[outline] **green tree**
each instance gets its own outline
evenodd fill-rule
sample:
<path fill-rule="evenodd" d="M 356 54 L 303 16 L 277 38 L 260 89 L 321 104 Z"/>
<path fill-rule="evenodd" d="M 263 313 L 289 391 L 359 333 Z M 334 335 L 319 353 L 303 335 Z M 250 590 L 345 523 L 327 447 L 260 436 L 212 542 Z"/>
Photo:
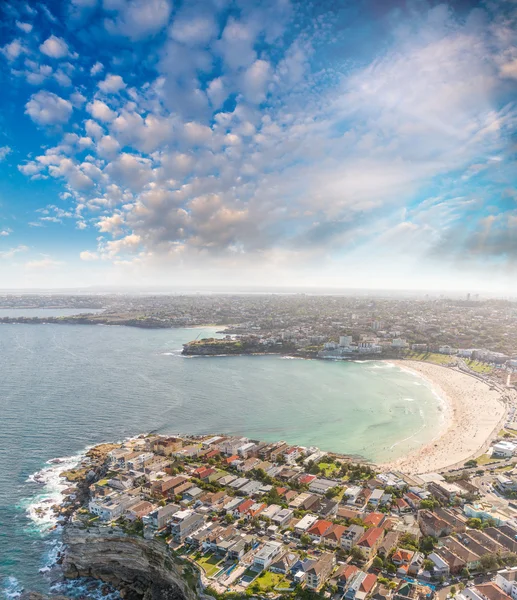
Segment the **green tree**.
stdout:
<path fill-rule="evenodd" d="M 451 586 L 450 591 L 451 596 L 455 596 L 457 592 L 456 588 L 453 584 L 453 586 Z"/>
<path fill-rule="evenodd" d="M 498 562 L 495 555 L 487 553 L 480 557 L 480 567 L 485 571 L 495 570 L 498 566 Z"/>
<path fill-rule="evenodd" d="M 365 556 L 362 550 L 357 546 L 353 546 L 350 552 L 351 559 L 357 562 L 361 563 L 365 562 Z"/>
<path fill-rule="evenodd" d="M 302 534 L 300 538 L 300 542 L 305 546 L 307 546 L 311 543 L 311 539 L 309 535 L 305 534 Z"/>
<path fill-rule="evenodd" d="M 377 556 L 373 559 L 372 566 L 377 569 L 382 569 L 384 565 L 384 563 L 381 557 L 379 556 Z"/>
<path fill-rule="evenodd" d="M 479 530 L 483 528 L 483 523 L 481 519 L 479 518 L 470 518 L 467 520 L 467 524 L 470 528 Z"/>

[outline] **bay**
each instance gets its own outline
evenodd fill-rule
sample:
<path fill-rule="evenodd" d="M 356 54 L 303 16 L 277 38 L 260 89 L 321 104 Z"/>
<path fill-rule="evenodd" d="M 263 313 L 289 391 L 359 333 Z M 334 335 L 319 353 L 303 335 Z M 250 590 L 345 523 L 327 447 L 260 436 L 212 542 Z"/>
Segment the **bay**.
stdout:
<path fill-rule="evenodd" d="M 59 466 L 53 466 L 44 489 L 30 477 L 54 457 L 68 457 L 79 453 L 87 446 L 104 441 L 119 440 L 146 431 L 176 433 L 234 433 L 265 440 L 284 439 L 288 442 L 359 455 L 377 461 L 395 458 L 434 438 L 442 415 L 440 402 L 426 383 L 412 374 L 378 361 L 355 362 L 304 360 L 273 356 L 181 357 L 182 344 L 196 337 L 212 337 L 218 328 L 153 330 L 111 326 L 57 325 L 0 325 L 0 576 L 5 596 L 12 597 L 22 588 L 46 591 L 49 583 L 38 572 L 55 549 L 56 533 L 49 533 L 47 524 L 31 520 L 30 509 L 52 495 Z"/>

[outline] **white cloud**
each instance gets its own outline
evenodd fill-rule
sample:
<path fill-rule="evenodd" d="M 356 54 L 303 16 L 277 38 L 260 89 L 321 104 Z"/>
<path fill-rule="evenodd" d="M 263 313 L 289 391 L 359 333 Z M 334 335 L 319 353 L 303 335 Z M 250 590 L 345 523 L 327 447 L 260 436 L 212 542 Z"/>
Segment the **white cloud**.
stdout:
<path fill-rule="evenodd" d="M 19 39 L 16 39 L 1 48 L 0 51 L 9 61 L 13 61 L 17 59 L 20 55 L 27 52 L 26 48 L 24 47 L 22 43 Z"/>
<path fill-rule="evenodd" d="M 4 147 L 0 147 L 0 162 L 3 161 L 12 150 L 9 146 L 2 146 Z"/>
<path fill-rule="evenodd" d="M 54 78 L 58 83 L 60 86 L 65 87 L 69 87 L 73 84 L 69 76 L 61 70 L 59 70 L 54 73 Z"/>
<path fill-rule="evenodd" d="M 126 84 L 121 76 L 118 75 L 108 74 L 105 79 L 98 84 L 99 89 L 103 92 L 107 94 L 114 94 L 125 88 Z"/>
<path fill-rule="evenodd" d="M 33 28 L 32 24 L 24 22 L 16 21 L 16 25 L 18 28 L 26 33 L 30 33 L 31 32 Z"/>
<path fill-rule="evenodd" d="M 120 149 L 120 145 L 116 139 L 109 135 L 108 135 L 101 138 L 98 142 L 96 148 L 98 155 L 104 158 L 112 158 L 117 155 Z"/>
<path fill-rule="evenodd" d="M 94 261 L 99 259 L 99 255 L 97 253 L 89 251 L 82 251 L 79 256 L 81 260 L 86 261 Z"/>
<path fill-rule="evenodd" d="M 111 110 L 107 104 L 99 100 L 95 100 L 92 102 L 88 103 L 86 109 L 94 118 L 104 122 L 109 122 L 114 120 L 116 116 L 117 116 L 115 112 Z"/>
<path fill-rule="evenodd" d="M 77 92 L 72 93 L 69 98 L 73 105 L 78 108 L 82 106 L 83 106 L 86 101 L 86 98 L 79 91 L 75 91 Z"/>
<path fill-rule="evenodd" d="M 112 18 L 106 18 L 105 25 L 107 31 L 113 34 L 124 36 L 134 40 L 139 40 L 156 34 L 167 25 L 172 8 L 171 3 L 167 0 L 116 0 L 118 1 L 105 3 L 105 8 L 112 8 L 117 14 Z"/>
<path fill-rule="evenodd" d="M 205 45 L 217 34 L 217 26 L 214 19 L 208 15 L 186 14 L 175 19 L 170 29 L 170 34 L 173 39 L 188 46 L 195 45 Z"/>
<path fill-rule="evenodd" d="M 29 270 L 46 270 L 51 269 L 63 264 L 61 261 L 57 261 L 47 257 L 42 259 L 38 260 L 29 261 L 25 263 L 25 268 Z"/>
<path fill-rule="evenodd" d="M 5 230 L 0 230 L 0 237 L 5 237 L 9 236 L 12 231 L 11 229 L 3 229 Z"/>
<path fill-rule="evenodd" d="M 271 68 L 269 62 L 262 60 L 257 60 L 248 68 L 244 74 L 242 84 L 244 94 L 247 100 L 254 103 L 260 103 L 264 101 L 266 96 L 266 87 L 271 77 Z"/>
<path fill-rule="evenodd" d="M 28 251 L 29 250 L 28 246 L 24 245 L 20 245 L 16 247 L 14 247 L 4 251 L 0 251 L 0 259 L 8 259 L 13 258 L 16 254 Z"/>
<path fill-rule="evenodd" d="M 52 35 L 43 42 L 39 48 L 42 53 L 52 58 L 57 59 L 61 59 L 65 57 L 69 54 L 69 49 L 67 43 L 61 38 Z"/>
<path fill-rule="evenodd" d="M 96 140 L 100 138 L 104 135 L 104 131 L 102 127 L 94 120 L 88 119 L 85 123 L 85 130 L 88 135 L 92 138 Z"/>
<path fill-rule="evenodd" d="M 73 110 L 72 104 L 68 101 L 51 92 L 45 91 L 40 91 L 32 95 L 30 99 L 25 106 L 25 113 L 29 115 L 34 122 L 40 125 L 58 125 L 66 123 L 69 119 Z"/>
<path fill-rule="evenodd" d="M 94 76 L 98 74 L 103 71 L 104 67 L 102 63 L 98 62 L 97 62 L 91 67 L 90 71 L 90 75 Z"/>

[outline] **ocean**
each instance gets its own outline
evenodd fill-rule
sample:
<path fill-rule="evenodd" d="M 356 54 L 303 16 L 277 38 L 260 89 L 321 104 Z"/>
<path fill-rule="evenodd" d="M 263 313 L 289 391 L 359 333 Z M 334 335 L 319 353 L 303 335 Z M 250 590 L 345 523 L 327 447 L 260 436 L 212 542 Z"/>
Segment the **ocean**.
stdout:
<path fill-rule="evenodd" d="M 48 510 L 65 487 L 58 473 L 74 463 L 86 447 L 105 441 L 121 440 L 142 432 L 179 433 L 234 433 L 264 440 L 284 439 L 288 442 L 359 455 L 378 461 L 394 459 L 434 438 L 443 415 L 441 402 L 424 380 L 391 365 L 376 361 L 353 362 L 305 360 L 274 356 L 210 357 L 181 357 L 182 342 L 214 335 L 217 328 L 153 330 L 111 326 L 25 325 L 0 325 L 0 597 L 15 598 L 23 588 L 46 592 L 52 583 L 47 574 L 38 572 L 52 562 L 59 544 L 59 532 L 50 530 L 55 525 Z M 61 464 L 47 462 L 61 457 Z"/>

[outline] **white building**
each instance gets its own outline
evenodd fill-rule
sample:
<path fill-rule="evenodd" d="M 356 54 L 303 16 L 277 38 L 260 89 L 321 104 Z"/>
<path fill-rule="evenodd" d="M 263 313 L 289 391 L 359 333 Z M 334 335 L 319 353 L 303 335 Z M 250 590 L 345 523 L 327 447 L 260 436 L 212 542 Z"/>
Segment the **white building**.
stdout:
<path fill-rule="evenodd" d="M 340 336 L 339 339 L 339 346 L 342 347 L 350 347 L 353 341 L 353 340 L 352 336 Z"/>
<path fill-rule="evenodd" d="M 497 457 L 505 458 L 509 458 L 513 456 L 517 448 L 517 447 L 514 443 L 504 440 L 503 440 L 493 445 L 492 450 L 492 456 Z"/>
<path fill-rule="evenodd" d="M 407 341 L 404 339 L 400 338 L 396 338 L 394 339 L 393 339 L 391 344 L 392 348 L 406 348 L 407 346 Z"/>
<path fill-rule="evenodd" d="M 257 553 L 254 558 L 252 569 L 256 571 L 261 571 L 267 569 L 272 562 L 278 555 L 281 551 L 282 547 L 282 543 L 278 542 L 271 541 L 266 543 Z"/>
<path fill-rule="evenodd" d="M 517 600 L 517 567 L 512 567 L 514 568 L 505 569 L 497 572 L 495 583 L 508 595 L 514 600 Z"/>
<path fill-rule="evenodd" d="M 311 527 L 318 519 L 318 517 L 313 515 L 307 514 L 294 526 L 295 533 L 301 535 Z"/>

